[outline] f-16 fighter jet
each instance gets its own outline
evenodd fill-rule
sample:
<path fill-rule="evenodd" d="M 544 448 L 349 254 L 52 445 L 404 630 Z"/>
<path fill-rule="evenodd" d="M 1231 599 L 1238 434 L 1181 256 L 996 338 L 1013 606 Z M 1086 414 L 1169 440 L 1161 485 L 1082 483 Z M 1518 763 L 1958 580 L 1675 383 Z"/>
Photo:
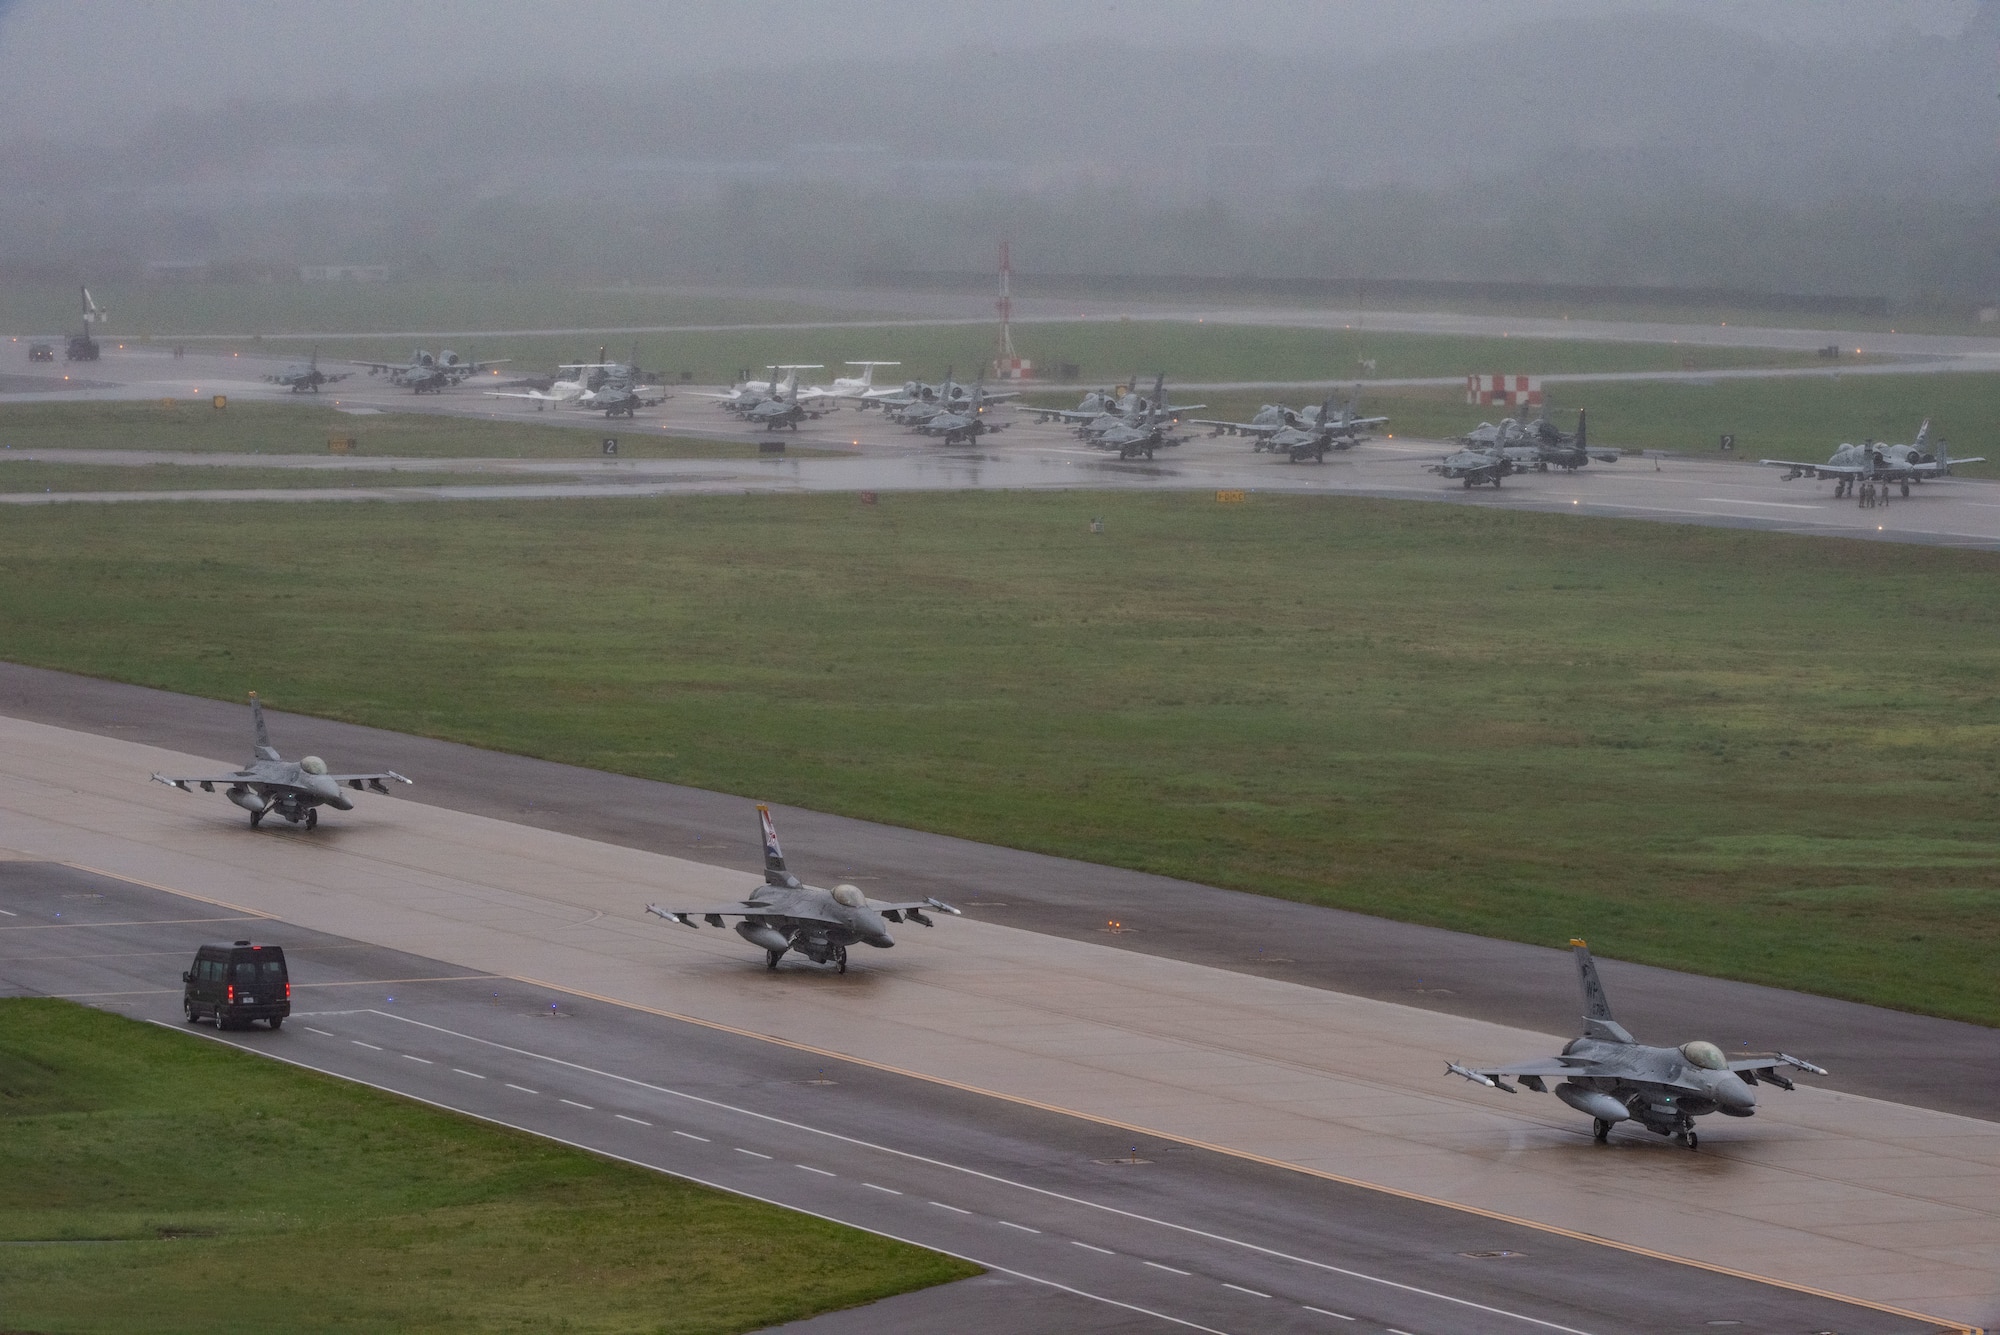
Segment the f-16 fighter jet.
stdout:
<path fill-rule="evenodd" d="M 320 386 L 336 383 L 349 377 L 351 373 L 326 373 L 317 366 L 317 347 L 312 350 L 310 362 L 303 366 L 295 364 L 278 373 L 266 375 L 264 379 L 268 382 L 286 386 L 294 393 L 318 392 Z"/>
<path fill-rule="evenodd" d="M 1007 423 L 994 421 L 987 416 L 988 406 L 982 380 L 976 385 L 971 399 L 962 406 L 938 414 L 915 428 L 920 434 L 941 437 L 946 445 L 975 442 L 980 436 L 1006 430 Z"/>
<path fill-rule="evenodd" d="M 1426 465 L 1427 470 L 1448 478 L 1461 479 L 1466 488 L 1489 483 L 1497 489 L 1504 477 L 1519 470 L 1495 442 L 1487 446 L 1469 445 L 1435 464 Z"/>
<path fill-rule="evenodd" d="M 1984 458 L 1951 459 L 1946 442 L 1940 441 L 1934 454 L 1927 448 L 1931 422 L 1925 418 L 1913 442 L 1907 445 L 1872 442 L 1841 445 L 1824 465 L 1773 459 L 1758 460 L 1761 465 L 1788 468 L 1785 481 L 1807 476 L 1836 480 L 1835 497 L 1852 493 L 1856 484 L 1863 481 L 1900 482 L 1902 495 L 1908 496 L 1910 483 L 1949 476 L 1953 464 L 1985 462 Z"/>
<path fill-rule="evenodd" d="M 1576 938 L 1570 942 L 1579 973 L 1585 1011 L 1585 1035 L 1566 1044 L 1560 1056 L 1477 1070 L 1447 1061 L 1447 1072 L 1505 1092 L 1517 1092 L 1509 1077 L 1536 1092 L 1546 1092 L 1546 1079 L 1560 1079 L 1553 1092 L 1562 1102 L 1594 1118 L 1594 1139 L 1605 1142 L 1614 1123 L 1631 1119 L 1694 1150 L 1699 1144 L 1693 1118 L 1715 1112 L 1734 1117 L 1752 1117 L 1756 1104 L 1755 1086 L 1760 1082 L 1788 1090 L 1795 1086 L 1779 1069 L 1786 1067 L 1825 1076 L 1825 1069 L 1784 1052 L 1729 1059 L 1714 1043 L 1696 1040 L 1676 1047 L 1641 1046 L 1613 1017 L 1586 942 Z"/>
<path fill-rule="evenodd" d="M 408 784 L 414 781 L 393 771 L 345 774 L 330 773 L 324 760 L 312 755 L 295 762 L 283 760 L 271 743 L 258 695 L 250 694 L 255 753 L 247 767 L 230 773 L 195 776 L 170 776 L 154 773 L 151 780 L 189 791 L 194 784 L 211 793 L 217 784 L 226 785 L 227 799 L 250 812 L 250 826 L 255 829 L 266 814 L 276 813 L 290 823 L 312 829 L 318 824 L 317 808 L 323 804 L 345 812 L 354 806 L 341 787 L 387 794 L 384 780 Z"/>
<path fill-rule="evenodd" d="M 818 964 L 834 963 L 843 975 L 847 969 L 847 946 L 860 943 L 883 949 L 895 945 L 885 924 L 907 920 L 929 927 L 928 909 L 962 917 L 959 910 L 934 898 L 894 903 L 871 901 L 853 884 L 838 884 L 830 890 L 804 885 L 787 868 L 767 805 L 757 805 L 765 854 L 765 882 L 743 901 L 712 909 L 673 910 L 649 903 L 645 911 L 694 929 L 697 916 L 712 927 L 722 928 L 725 918 L 739 918 L 734 930 L 747 941 L 766 950 L 768 968 L 774 970 L 787 951 L 797 951 Z"/>

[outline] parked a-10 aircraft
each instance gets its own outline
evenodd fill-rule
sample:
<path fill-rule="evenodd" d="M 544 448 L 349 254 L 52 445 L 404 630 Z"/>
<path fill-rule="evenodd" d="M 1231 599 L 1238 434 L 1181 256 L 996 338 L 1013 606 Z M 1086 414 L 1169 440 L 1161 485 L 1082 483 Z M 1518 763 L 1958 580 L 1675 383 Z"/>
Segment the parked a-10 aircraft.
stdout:
<path fill-rule="evenodd" d="M 1559 1056 L 1479 1069 L 1447 1061 L 1447 1072 L 1493 1088 L 1516 1093 L 1511 1077 L 1535 1092 L 1547 1092 L 1546 1079 L 1560 1079 L 1553 1092 L 1566 1104 L 1594 1118 L 1594 1139 L 1605 1142 L 1614 1123 L 1631 1119 L 1694 1150 L 1699 1144 L 1693 1118 L 1715 1112 L 1734 1117 L 1752 1117 L 1756 1104 L 1755 1085 L 1761 1082 L 1789 1090 L 1794 1086 L 1779 1068 L 1786 1067 L 1824 1076 L 1825 1069 L 1782 1052 L 1730 1060 L 1714 1043 L 1697 1040 L 1674 1047 L 1642 1046 L 1615 1020 L 1585 941 L 1575 938 L 1570 943 L 1578 970 L 1585 1010 L 1585 1035 L 1566 1044 Z"/>
<path fill-rule="evenodd" d="M 324 761 L 313 755 L 296 762 L 284 761 L 271 743 L 259 698 L 254 691 L 250 694 L 255 753 L 246 768 L 228 773 L 178 777 L 153 773 L 152 780 L 189 792 L 194 784 L 211 793 L 217 784 L 227 785 L 226 798 L 250 813 L 250 826 L 255 829 L 265 815 L 275 812 L 289 822 L 315 828 L 318 822 L 317 808 L 323 804 L 343 811 L 352 810 L 352 801 L 342 792 L 343 785 L 354 790 L 369 789 L 386 795 L 385 780 L 408 784 L 414 781 L 392 771 L 345 774 L 329 773 Z"/>
<path fill-rule="evenodd" d="M 834 963 L 843 974 L 847 972 L 847 946 L 862 943 L 882 949 L 894 946 L 886 923 L 908 920 L 927 927 L 932 925 L 927 909 L 962 917 L 959 910 L 934 898 L 892 903 L 870 901 L 852 884 L 838 884 L 830 890 L 804 885 L 788 870 L 767 805 L 757 804 L 765 860 L 765 882 L 742 901 L 710 909 L 673 910 L 649 903 L 645 911 L 693 928 L 697 917 L 714 927 L 723 927 L 725 918 L 740 918 L 734 929 L 745 940 L 766 950 L 768 968 L 774 970 L 785 953 L 795 950 L 818 964 Z"/>
<path fill-rule="evenodd" d="M 1927 449 L 1931 421 L 1924 419 L 1913 443 L 1905 445 L 1873 442 L 1841 445 L 1824 465 L 1772 459 L 1759 460 L 1761 465 L 1788 468 L 1785 481 L 1807 476 L 1836 480 L 1835 497 L 1851 493 L 1856 483 L 1865 481 L 1900 482 L 1902 495 L 1909 496 L 1911 483 L 1949 476 L 1953 464 L 1985 462 L 1983 457 L 1952 460 L 1945 442 L 1940 441 L 1935 454 Z"/>
<path fill-rule="evenodd" d="M 288 387 L 292 393 L 312 392 L 316 394 L 321 386 L 336 383 L 349 377 L 351 373 L 326 373 L 317 366 L 317 347 L 312 350 L 310 362 L 303 366 L 294 364 L 283 371 L 265 376 L 266 381 Z"/>

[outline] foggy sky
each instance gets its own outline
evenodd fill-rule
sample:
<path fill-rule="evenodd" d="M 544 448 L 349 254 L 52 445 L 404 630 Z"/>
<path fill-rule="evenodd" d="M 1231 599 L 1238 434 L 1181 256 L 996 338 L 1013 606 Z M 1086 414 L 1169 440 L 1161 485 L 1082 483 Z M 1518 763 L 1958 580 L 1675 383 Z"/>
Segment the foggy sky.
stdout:
<path fill-rule="evenodd" d="M 427 86 L 512 77 L 642 83 L 687 71 L 787 65 L 876 54 L 895 59 L 964 58 L 981 50 L 1070 42 L 1115 57 L 1136 47 L 1246 46 L 1280 54 L 1370 59 L 1390 51 L 1448 43 L 1551 18 L 1626 12 L 1668 12 L 1736 26 L 1782 43 L 1842 42 L 1901 32 L 1952 33 L 1966 21 L 1975 0 L 1397 0 L 992 0 L 953 6 L 902 0 L 700 0 L 671 4 L 630 0 L 321 0 L 283 5 L 259 0 L 0 0 L 0 140 L 30 135 L 115 138 L 170 108 L 202 109 L 232 99 L 309 98 L 345 91 L 363 99 Z"/>

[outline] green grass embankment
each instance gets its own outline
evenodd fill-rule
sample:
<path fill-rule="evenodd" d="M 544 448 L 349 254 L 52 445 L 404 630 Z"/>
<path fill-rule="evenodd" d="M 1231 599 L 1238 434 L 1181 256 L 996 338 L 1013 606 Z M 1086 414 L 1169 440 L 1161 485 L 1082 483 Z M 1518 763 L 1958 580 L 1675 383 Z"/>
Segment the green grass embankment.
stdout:
<path fill-rule="evenodd" d="M 751 1330 L 977 1273 L 974 1267 L 943 1256 L 424 1107 L 390 1096 L 62 1001 L 0 999 L 0 1310 L 9 1329 L 57 1332 L 470 1332 L 734 1332 Z"/>

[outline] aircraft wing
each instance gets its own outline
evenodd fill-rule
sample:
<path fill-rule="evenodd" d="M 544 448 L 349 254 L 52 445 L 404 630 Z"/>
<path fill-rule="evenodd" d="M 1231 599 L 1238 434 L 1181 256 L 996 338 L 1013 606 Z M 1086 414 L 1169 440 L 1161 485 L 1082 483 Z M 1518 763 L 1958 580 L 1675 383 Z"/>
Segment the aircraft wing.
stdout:
<path fill-rule="evenodd" d="M 1249 435 L 1267 438 L 1286 428 L 1285 424 L 1264 424 L 1242 423 L 1209 419 L 1189 419 L 1187 424 L 1194 426 L 1206 426 L 1214 429 L 1218 434 Z"/>
<path fill-rule="evenodd" d="M 328 774 L 323 776 L 339 784 L 358 790 L 365 788 L 381 793 L 387 793 L 384 781 L 393 781 L 408 785 L 415 781 L 392 771 L 385 771 L 376 773 Z"/>
<path fill-rule="evenodd" d="M 1929 475 L 1940 473 L 1945 466 L 1954 467 L 1963 464 L 1982 463 L 1987 461 L 1984 456 L 1962 458 L 1954 456 L 1948 460 L 1948 465 L 1935 462 L 1910 465 L 1910 471 Z"/>
<path fill-rule="evenodd" d="M 1795 470 L 1795 474 L 1808 476 L 1842 478 L 1863 476 L 1866 470 L 1858 466 L 1841 466 L 1824 463 L 1810 463 L 1771 459 L 1761 459 L 1757 462 L 1762 466 L 1780 467 Z"/>
<path fill-rule="evenodd" d="M 1726 1069 L 1751 1076 L 1790 1089 L 1790 1082 L 1776 1068 L 1787 1067 L 1821 1076 L 1829 1074 L 1825 1069 L 1802 1059 L 1781 1052 L 1728 1060 Z"/>
<path fill-rule="evenodd" d="M 1032 408 L 1038 419 L 1045 422 L 1050 420 L 1075 421 L 1090 421 L 1104 415 L 1103 411 L 1090 412 L 1071 410 Z"/>
<path fill-rule="evenodd" d="M 524 392 L 513 392 L 487 391 L 483 394 L 488 397 L 501 397 L 523 399 L 544 402 L 562 402 L 551 394 L 532 390 Z"/>
<path fill-rule="evenodd" d="M 154 772 L 150 780 L 192 792 L 190 785 L 198 785 L 205 791 L 213 791 L 215 784 L 235 785 L 254 781 L 254 775 L 249 771 L 236 771 L 229 774 L 197 776 L 169 776 Z"/>
<path fill-rule="evenodd" d="M 732 905 L 708 909 L 682 910 L 671 910 L 649 903 L 644 911 L 691 928 L 697 927 L 694 918 L 700 918 L 711 926 L 720 927 L 725 917 L 802 916 L 770 905 L 761 905 L 747 901 L 740 901 Z"/>
<path fill-rule="evenodd" d="M 1328 424 L 1349 428 L 1367 427 L 1386 424 L 1390 420 L 1386 415 L 1366 418 L 1356 418 L 1344 423 L 1338 421 Z"/>
<path fill-rule="evenodd" d="M 405 364 L 370 361 L 350 360 L 349 364 L 368 368 L 373 371 L 400 372 L 407 372 L 418 368 L 409 364 Z"/>
<path fill-rule="evenodd" d="M 907 920 L 926 926 L 933 925 L 925 915 L 926 910 L 934 910 L 956 916 L 963 916 L 962 911 L 933 897 L 927 897 L 919 901 L 891 903 L 869 900 L 867 905 L 882 913 L 885 918 L 892 922 Z"/>

